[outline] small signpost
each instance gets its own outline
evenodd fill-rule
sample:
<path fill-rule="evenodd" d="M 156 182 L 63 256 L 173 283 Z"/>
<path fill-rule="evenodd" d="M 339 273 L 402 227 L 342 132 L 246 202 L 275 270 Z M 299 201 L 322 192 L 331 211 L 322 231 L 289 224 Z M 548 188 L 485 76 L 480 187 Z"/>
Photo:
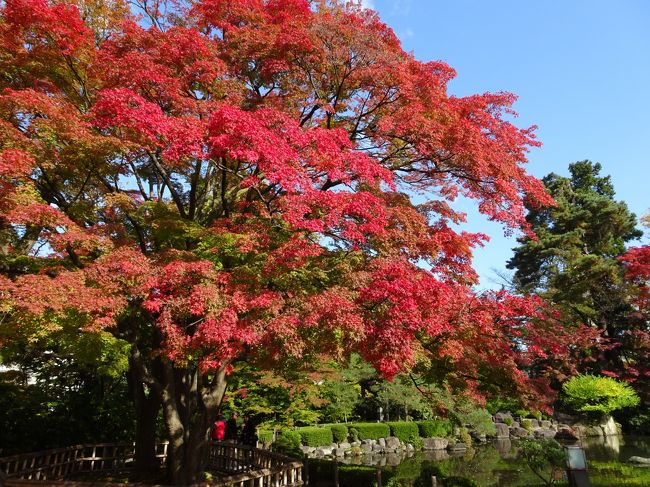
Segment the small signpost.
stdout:
<path fill-rule="evenodd" d="M 567 469 L 568 479 L 570 487 L 592 487 L 588 477 L 587 463 L 584 450 L 579 446 L 575 445 L 573 446 L 566 446 L 565 449 L 567 453 Z"/>

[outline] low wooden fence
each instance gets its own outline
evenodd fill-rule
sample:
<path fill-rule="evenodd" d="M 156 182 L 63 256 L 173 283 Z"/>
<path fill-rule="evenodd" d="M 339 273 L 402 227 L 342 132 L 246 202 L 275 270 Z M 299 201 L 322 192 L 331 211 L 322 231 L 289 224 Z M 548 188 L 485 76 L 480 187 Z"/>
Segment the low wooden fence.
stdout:
<path fill-rule="evenodd" d="M 0 487 L 58 486 L 63 487 L 107 487 L 115 484 L 108 482 L 83 482 L 73 480 L 80 475 L 105 472 L 118 472 L 130 469 L 134 463 L 134 444 L 97 444 L 95 445 L 81 445 L 58 449 L 0 458 Z M 190 487 L 297 487 L 303 485 L 302 473 L 303 463 L 291 458 L 264 450 L 236 444 L 218 443 L 210 447 L 207 469 L 215 473 L 216 478 L 212 481 L 194 485 Z M 162 443 L 157 446 L 156 455 L 160 462 L 161 467 L 165 465 L 168 443 Z M 118 484 L 122 487 L 135 486 L 140 487 L 144 484 Z"/>
<path fill-rule="evenodd" d="M 219 443 L 212 446 L 208 463 L 208 469 L 212 471 L 231 475 L 219 479 L 215 482 L 210 483 L 211 486 L 246 487 L 297 487 L 303 485 L 303 463 L 286 456 L 247 446 L 223 443 Z"/>

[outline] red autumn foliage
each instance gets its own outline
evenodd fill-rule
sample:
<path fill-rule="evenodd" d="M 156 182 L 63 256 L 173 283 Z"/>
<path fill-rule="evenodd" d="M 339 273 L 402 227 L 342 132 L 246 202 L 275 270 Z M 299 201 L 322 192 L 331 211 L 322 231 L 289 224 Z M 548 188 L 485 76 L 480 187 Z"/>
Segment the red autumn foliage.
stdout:
<path fill-rule="evenodd" d="M 625 379 L 637 384 L 636 388 L 645 400 L 650 399 L 648 384 L 650 380 L 650 332 L 648 328 L 650 321 L 650 245 L 643 246 L 629 249 L 619 260 L 623 263 L 626 273 L 626 278 L 636 291 L 635 300 L 636 313 L 632 314 L 631 318 L 638 321 L 642 324 L 637 329 L 629 330 L 622 339 L 624 343 L 627 357 L 626 366 L 623 374 Z"/>
<path fill-rule="evenodd" d="M 447 84 L 456 73 L 443 62 L 422 63 L 403 50 L 393 32 L 373 13 L 333 1 L 312 6 L 307 0 L 204 0 L 185 5 L 181 1 L 143 22 L 128 13 L 101 39 L 71 3 L 49 3 L 44 0 L 7 0 L 0 15 L 0 65 L 14 74 L 0 80 L 0 128 L 7 147 L 0 160 L 1 205 L 4 228 L 37 227 L 40 241 L 56 251 L 44 258 L 62 263 L 60 270 L 3 281 L 0 288 L 16 316 L 77 313 L 82 327 L 112 330 L 124 337 L 137 336 L 139 326 L 153 325 L 161 338 L 150 357 L 163 357 L 177 366 L 213 371 L 241 358 L 269 364 L 287 355 L 307 358 L 311 353 L 359 351 L 389 378 L 422 358 L 447 360 L 457 383 L 481 397 L 481 382 L 497 374 L 523 395 L 545 395 L 543 380 L 551 368 L 539 369 L 534 379 L 523 371 L 552 356 L 569 368 L 570 337 L 555 329 L 539 301 L 501 293 L 475 294 L 471 252 L 486 237 L 455 230 L 465 217 L 451 208 L 460 193 L 477 201 L 480 210 L 508 230 L 527 229 L 523 201 L 553 204 L 540 182 L 525 172 L 526 152 L 537 144 L 532 128 L 520 129 L 508 120 L 515 95 L 495 92 L 461 98 L 447 95 Z M 28 204 L 21 200 L 19 186 L 33 188 Z"/>
<path fill-rule="evenodd" d="M 640 291 L 637 302 L 640 312 L 648 315 L 650 312 L 650 245 L 640 247 L 632 248 L 625 254 L 620 259 L 624 265 L 626 270 L 626 276 L 629 281 L 637 284 Z"/>
<path fill-rule="evenodd" d="M 339 356 L 357 350 L 388 378 L 422 360 L 438 368 L 447 383 L 482 400 L 492 383 L 530 400 L 551 400 L 547 380 L 572 371 L 571 350 L 594 337 L 588 331 L 567 335 L 538 300 L 501 293 L 476 294 L 471 250 L 487 237 L 456 230 L 465 217 L 452 208 L 458 194 L 474 199 L 485 216 L 503 223 L 507 231 L 526 230 L 523 200 L 539 205 L 553 204 L 540 183 L 523 169 L 528 149 L 537 145 L 532 128 L 519 128 L 510 122 L 514 94 L 490 93 L 459 98 L 446 93 L 455 71 L 443 62 L 420 62 L 403 50 L 393 32 L 372 12 L 337 2 L 310 3 L 306 0 L 206 0 L 153 5 L 141 18 L 123 8 L 91 10 L 84 2 L 49 3 L 44 0 L 6 0 L 0 15 L 0 69 L 12 75 L 0 78 L 0 130 L 4 144 L 0 159 L 0 235 L 20 245 L 2 245 L 2 251 L 10 257 L 30 250 L 43 265 L 43 272 L 0 278 L 0 307 L 18 333 L 35 320 L 47 331 L 73 319 L 81 331 L 104 330 L 130 342 L 134 372 L 164 403 L 174 461 L 172 481 L 181 484 L 196 483 L 202 469 L 195 464 L 209 415 L 216 410 L 225 390 L 224 377 L 232 363 L 243 359 L 267 367 L 289 358 L 308 361 L 315 355 Z M 181 415 L 180 409 L 199 400 L 193 414 Z"/>

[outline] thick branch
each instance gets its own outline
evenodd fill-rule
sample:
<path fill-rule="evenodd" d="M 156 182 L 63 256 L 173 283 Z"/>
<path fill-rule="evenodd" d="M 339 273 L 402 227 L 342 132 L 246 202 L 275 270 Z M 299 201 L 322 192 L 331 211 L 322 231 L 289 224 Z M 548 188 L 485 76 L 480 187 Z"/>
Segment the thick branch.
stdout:
<path fill-rule="evenodd" d="M 165 169 L 160 162 L 157 156 L 153 152 L 147 151 L 149 156 L 156 169 L 162 178 L 166 186 L 169 190 L 173 200 L 176 205 L 178 210 L 180 214 L 183 218 L 187 218 L 187 214 L 184 207 L 182 199 L 176 190 L 173 186 L 169 175 Z"/>

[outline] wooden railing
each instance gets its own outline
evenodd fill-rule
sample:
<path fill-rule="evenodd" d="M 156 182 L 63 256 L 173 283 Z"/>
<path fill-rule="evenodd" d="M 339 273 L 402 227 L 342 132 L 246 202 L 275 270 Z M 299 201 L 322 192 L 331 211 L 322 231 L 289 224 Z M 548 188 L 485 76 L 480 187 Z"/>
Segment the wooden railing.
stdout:
<path fill-rule="evenodd" d="M 208 470 L 231 475 L 220 478 L 215 482 L 211 482 L 211 486 L 246 487 L 298 487 L 304 484 L 302 476 L 303 470 L 303 463 L 292 458 L 275 453 L 247 446 L 223 443 L 219 443 L 212 446 L 208 462 Z"/>
<path fill-rule="evenodd" d="M 95 445 L 84 445 L 0 458 L 0 487 L 5 483 L 5 487 L 56 486 L 66 487 L 111 486 L 110 482 L 82 482 L 73 480 L 80 475 L 105 472 L 117 472 L 130 469 L 134 463 L 134 444 L 97 444 Z M 207 468 L 215 474 L 214 480 L 190 487 L 297 487 L 303 485 L 302 473 L 303 463 L 291 458 L 264 450 L 236 444 L 219 443 L 211 446 L 209 453 Z M 167 455 L 167 443 L 157 445 L 157 457 L 162 468 L 165 464 Z M 138 486 L 143 484 L 120 484 L 120 487 Z"/>
<path fill-rule="evenodd" d="M 8 479 L 38 480 L 63 480 L 80 473 L 104 472 L 109 471 L 121 471 L 132 467 L 134 460 L 134 443 L 108 443 L 103 444 L 79 445 L 63 448 L 0 458 L 0 470 L 4 472 Z M 167 442 L 156 445 L 156 454 L 161 467 L 165 464 L 167 453 Z"/>

